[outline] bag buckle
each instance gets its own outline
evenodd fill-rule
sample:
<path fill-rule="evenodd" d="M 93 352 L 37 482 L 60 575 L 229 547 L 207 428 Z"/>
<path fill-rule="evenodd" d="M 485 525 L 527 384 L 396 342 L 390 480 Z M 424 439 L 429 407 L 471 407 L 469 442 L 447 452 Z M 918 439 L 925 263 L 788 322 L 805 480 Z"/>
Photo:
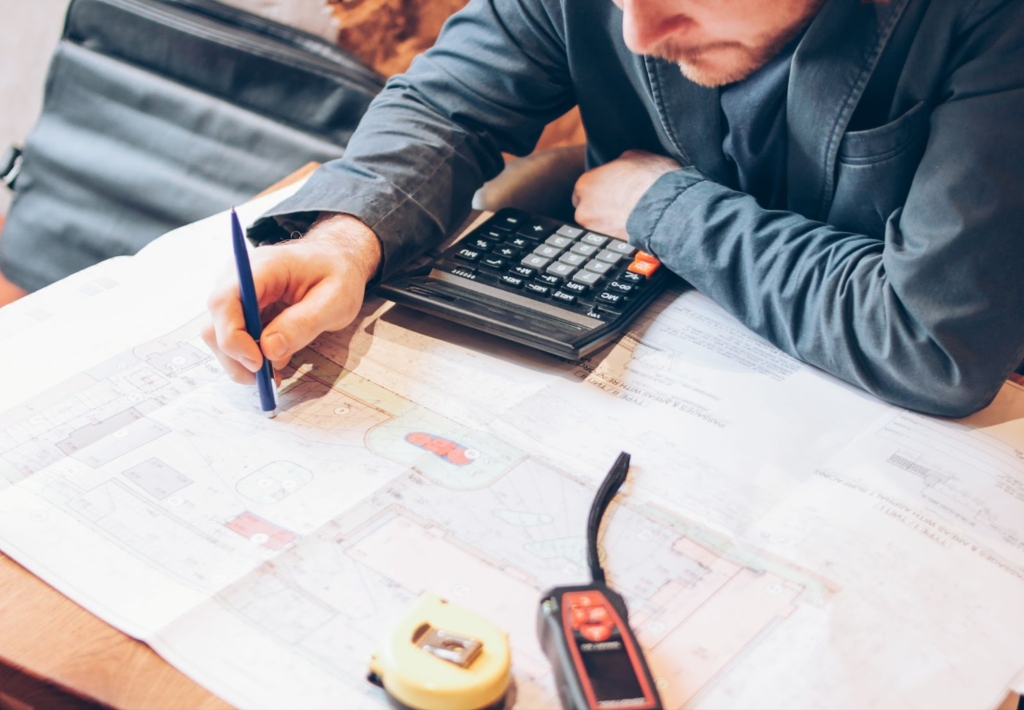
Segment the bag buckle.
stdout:
<path fill-rule="evenodd" d="M 2 159 L 0 159 L 0 179 L 7 188 L 13 190 L 17 179 L 21 171 L 23 163 L 23 153 L 21 149 L 11 146 L 4 154 Z"/>

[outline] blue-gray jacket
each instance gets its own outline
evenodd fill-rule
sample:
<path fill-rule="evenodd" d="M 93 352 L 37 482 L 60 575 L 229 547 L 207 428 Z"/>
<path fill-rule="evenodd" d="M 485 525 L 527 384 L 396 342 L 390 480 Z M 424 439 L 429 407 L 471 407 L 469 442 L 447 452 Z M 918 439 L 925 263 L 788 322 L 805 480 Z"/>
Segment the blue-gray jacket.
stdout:
<path fill-rule="evenodd" d="M 644 196 L 628 220 L 629 237 L 754 330 L 787 352 L 899 405 L 942 415 L 964 415 L 987 404 L 1024 355 L 1024 0 L 897 0 L 871 5 L 858 0 L 827 0 L 794 52 L 788 96 L 788 211 L 769 211 L 728 184 L 718 92 L 692 84 L 670 63 L 634 55 L 622 44 L 620 11 L 608 0 L 475 0 L 450 20 L 435 47 L 417 59 L 407 73 L 390 80 L 365 117 L 342 160 L 326 164 L 298 194 L 275 209 L 252 232 L 261 241 L 280 229 L 301 228 L 318 210 L 353 213 L 375 230 L 383 244 L 385 277 L 458 224 L 468 211 L 473 190 L 502 169 L 501 150 L 522 155 L 532 150 L 544 125 L 578 103 L 587 130 L 589 164 L 602 164 L 633 148 L 669 155 L 688 167 L 665 175 Z"/>

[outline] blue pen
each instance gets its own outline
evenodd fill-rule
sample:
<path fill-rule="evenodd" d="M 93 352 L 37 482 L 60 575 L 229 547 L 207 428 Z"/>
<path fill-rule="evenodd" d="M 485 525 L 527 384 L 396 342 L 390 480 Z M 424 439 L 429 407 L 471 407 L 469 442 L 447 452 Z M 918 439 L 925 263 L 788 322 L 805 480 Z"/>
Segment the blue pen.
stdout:
<path fill-rule="evenodd" d="M 236 211 L 232 208 L 231 213 L 233 246 L 239 282 L 241 300 L 246 330 L 259 346 L 262 330 L 258 300 L 256 294 L 244 235 Z M 276 415 L 276 398 L 272 363 L 264 357 L 260 368 L 255 374 L 262 410 L 269 418 Z"/>

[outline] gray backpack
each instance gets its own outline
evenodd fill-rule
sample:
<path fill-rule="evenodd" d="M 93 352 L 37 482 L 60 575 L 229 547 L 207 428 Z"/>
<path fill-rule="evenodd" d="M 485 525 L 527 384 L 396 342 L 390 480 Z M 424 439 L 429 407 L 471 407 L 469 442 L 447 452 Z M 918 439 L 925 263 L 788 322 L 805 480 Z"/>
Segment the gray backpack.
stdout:
<path fill-rule="evenodd" d="M 310 161 L 322 162 L 339 157 L 370 101 L 383 88 L 383 78 L 341 49 L 319 38 L 211 0 L 72 0 L 62 37 L 49 69 L 42 115 L 21 151 L 9 152 L 5 180 L 14 188 L 14 199 L 0 238 L 0 270 L 12 283 L 32 291 L 106 258 L 133 253 L 159 235 L 242 202 Z"/>

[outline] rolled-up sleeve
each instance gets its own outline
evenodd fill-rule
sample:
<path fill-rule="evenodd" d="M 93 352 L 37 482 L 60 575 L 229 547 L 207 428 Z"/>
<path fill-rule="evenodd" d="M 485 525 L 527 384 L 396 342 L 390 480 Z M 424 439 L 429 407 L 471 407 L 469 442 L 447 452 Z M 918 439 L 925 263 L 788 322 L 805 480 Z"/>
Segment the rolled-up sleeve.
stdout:
<path fill-rule="evenodd" d="M 393 77 L 370 107 L 348 145 L 344 158 L 323 165 L 300 191 L 271 210 L 249 230 L 255 241 L 275 241 L 293 230 L 302 231 L 321 212 L 348 213 L 372 228 L 382 243 L 384 279 L 396 271 L 411 258 L 439 241 L 467 216 L 474 191 L 503 168 L 502 152 L 523 155 L 533 149 L 545 125 L 575 105 L 563 38 L 565 34 L 559 2 L 539 0 L 474 0 L 448 20 L 435 46 L 415 60 L 407 73 Z"/>

